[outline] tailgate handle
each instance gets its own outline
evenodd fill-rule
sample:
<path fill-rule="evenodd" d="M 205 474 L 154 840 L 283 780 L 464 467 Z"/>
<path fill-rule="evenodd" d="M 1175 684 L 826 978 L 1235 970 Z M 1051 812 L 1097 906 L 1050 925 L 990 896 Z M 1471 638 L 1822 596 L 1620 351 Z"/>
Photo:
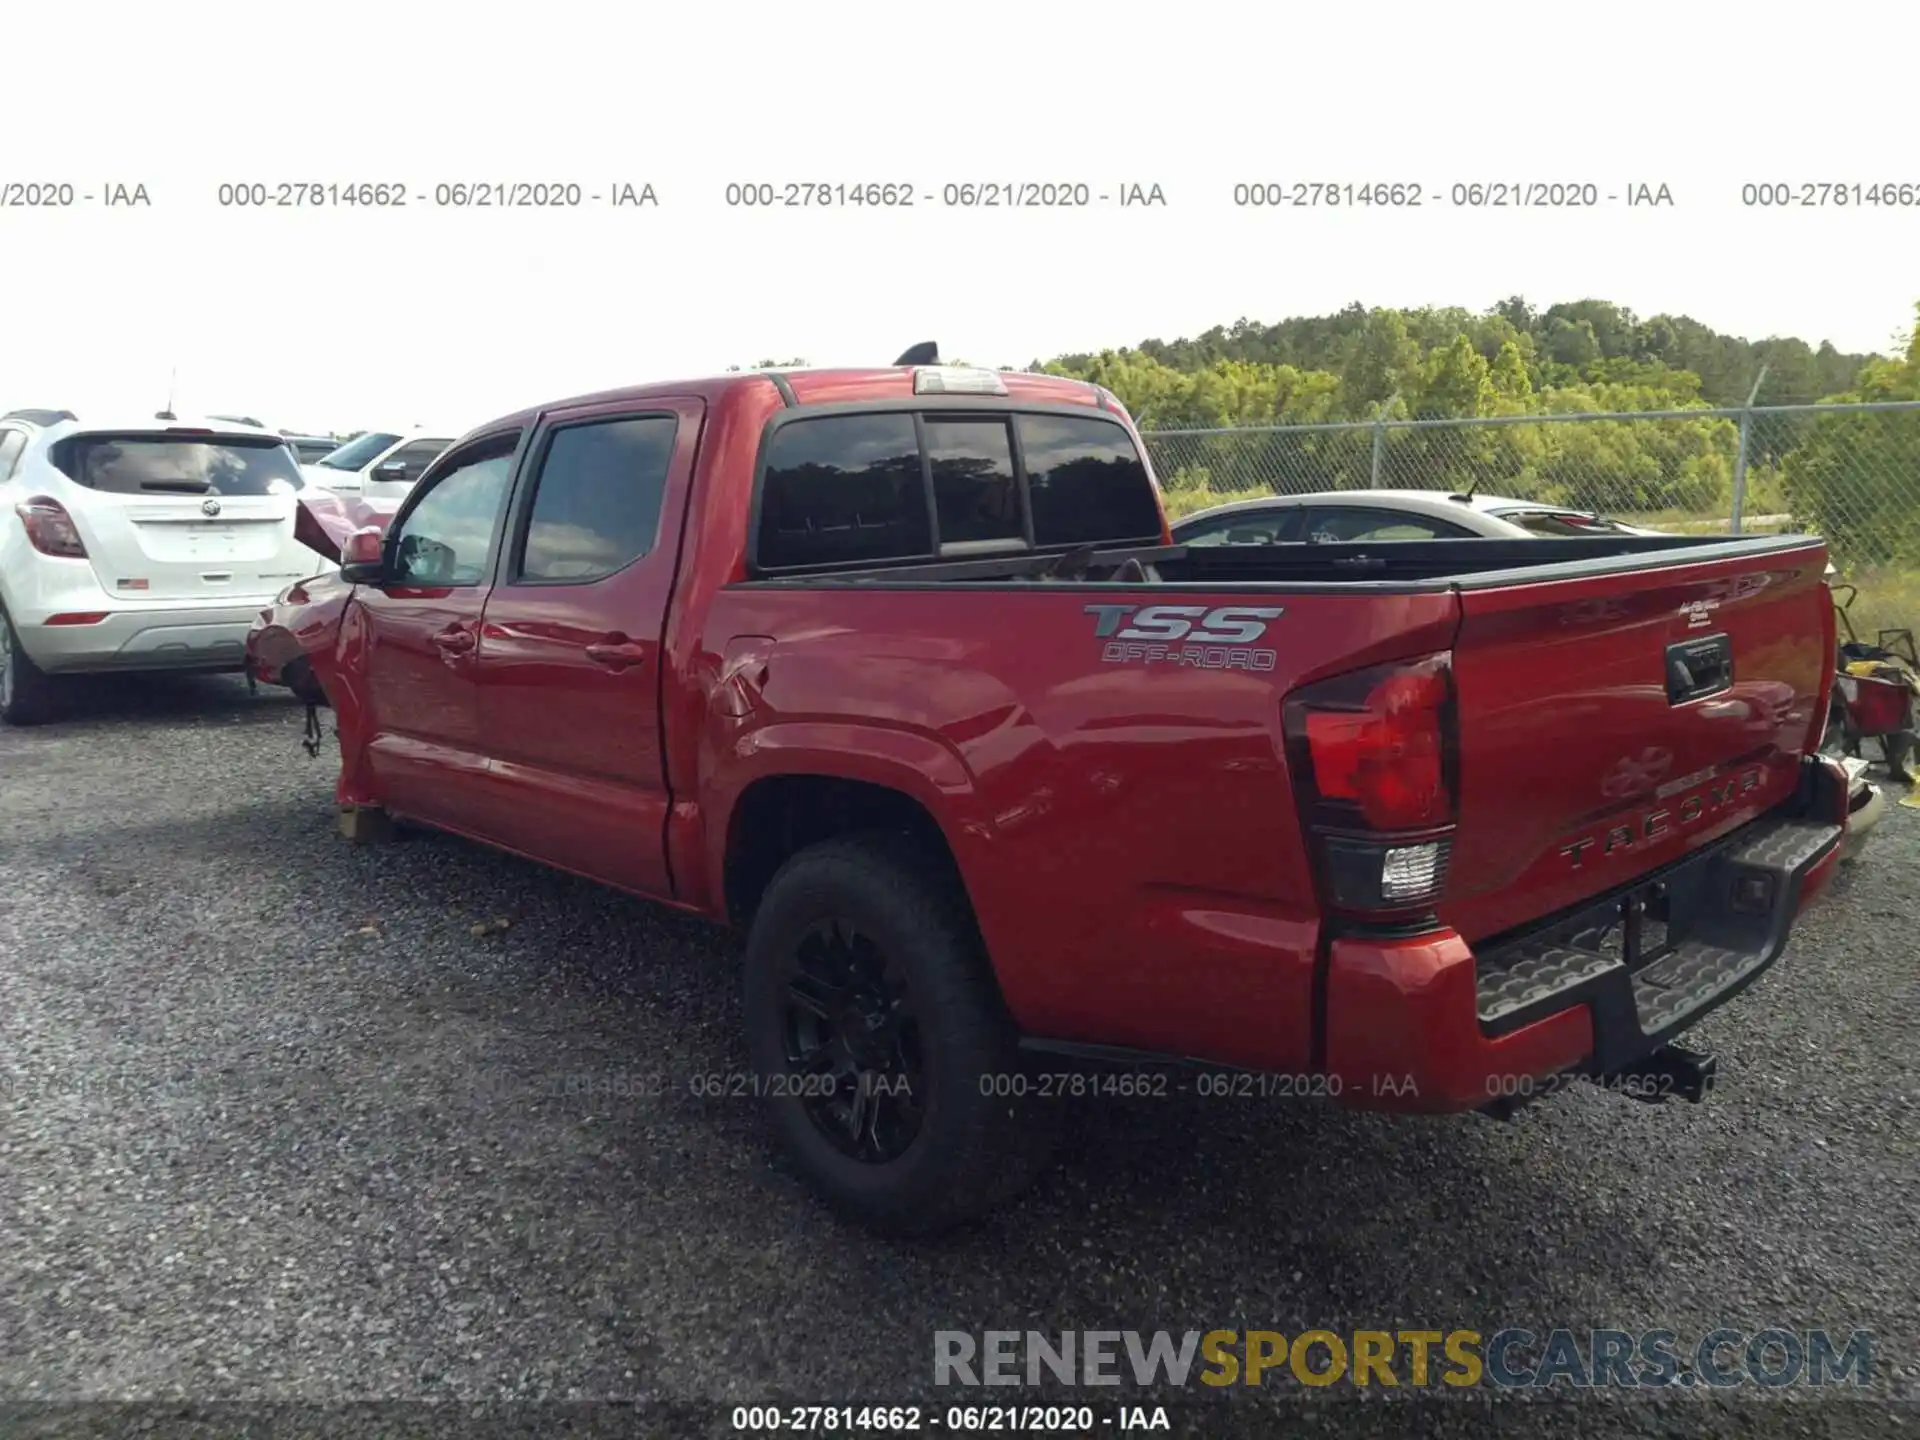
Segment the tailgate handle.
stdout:
<path fill-rule="evenodd" d="M 1708 695 L 1716 694 L 1731 688 L 1733 681 L 1733 662 L 1729 637 L 1723 633 L 1669 645 L 1666 651 L 1667 692 L 1670 705 L 1677 705 Z"/>

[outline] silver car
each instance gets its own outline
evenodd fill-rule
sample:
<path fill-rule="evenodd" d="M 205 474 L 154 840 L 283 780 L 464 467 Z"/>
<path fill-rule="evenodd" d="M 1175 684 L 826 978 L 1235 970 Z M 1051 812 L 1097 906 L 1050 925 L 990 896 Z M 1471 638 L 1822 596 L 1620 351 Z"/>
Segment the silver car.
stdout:
<path fill-rule="evenodd" d="M 1229 503 L 1191 514 L 1173 523 L 1174 543 L 1196 545 L 1288 543 L 1344 543 L 1481 537 L 1510 539 L 1658 533 L 1577 508 L 1495 496 L 1450 494 L 1432 490 L 1381 489 L 1270 496 Z"/>

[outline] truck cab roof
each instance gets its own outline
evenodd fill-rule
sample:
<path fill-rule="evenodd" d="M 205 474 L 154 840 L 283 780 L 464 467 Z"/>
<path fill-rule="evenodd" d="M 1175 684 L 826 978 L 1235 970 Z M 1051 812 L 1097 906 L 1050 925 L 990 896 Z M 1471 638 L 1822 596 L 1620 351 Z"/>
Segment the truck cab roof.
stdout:
<path fill-rule="evenodd" d="M 677 396 L 716 401 L 730 392 L 754 386 L 770 386 L 778 392 L 784 404 L 791 408 L 909 400 L 930 395 L 978 393 L 998 400 L 1053 405 L 1072 405 L 1121 410 L 1113 394 L 1087 381 L 1048 375 L 940 365 L 896 365 L 879 367 L 803 368 L 731 372 L 684 380 L 655 382 L 560 398 L 497 418 L 469 432 L 472 436 L 533 424 L 540 415 L 554 408 L 641 401 Z M 926 377 L 996 377 L 1001 390 L 918 389 Z"/>

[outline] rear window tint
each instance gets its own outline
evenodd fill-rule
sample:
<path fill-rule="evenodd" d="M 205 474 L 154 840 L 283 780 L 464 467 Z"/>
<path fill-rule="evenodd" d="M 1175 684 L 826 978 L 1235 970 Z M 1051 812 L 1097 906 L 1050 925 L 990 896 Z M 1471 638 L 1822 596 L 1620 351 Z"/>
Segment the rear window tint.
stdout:
<path fill-rule="evenodd" d="M 1159 539 L 1161 517 L 1147 469 L 1126 431 L 1114 421 L 1064 416 L 1023 414 L 1016 419 L 1029 484 L 1037 545 Z"/>
<path fill-rule="evenodd" d="M 1024 538 L 1025 529 L 1010 432 L 1005 418 L 926 418 L 925 423 L 926 443 L 932 470 L 940 544 L 945 545 Z"/>
<path fill-rule="evenodd" d="M 1161 537 L 1161 512 L 1149 472 L 1126 429 L 1112 419 L 1031 413 L 965 414 L 921 411 L 919 429 L 910 410 L 787 420 L 775 427 L 767 449 L 754 556 L 757 569 L 774 570 L 932 558 L 936 536 L 941 548 L 1027 540 L 1042 548 L 1096 543 L 1156 543 Z"/>
<path fill-rule="evenodd" d="M 777 428 L 768 445 L 756 560 L 764 568 L 866 563 L 931 554 L 931 532 L 914 417 L 898 411 L 793 421 Z"/>
<path fill-rule="evenodd" d="M 63 474 L 83 486 L 110 494 L 202 494 L 241 496 L 293 493 L 305 487 L 295 456 L 285 443 L 269 437 L 217 437 L 195 441 L 171 435 L 74 435 L 56 444 L 50 457 Z"/>

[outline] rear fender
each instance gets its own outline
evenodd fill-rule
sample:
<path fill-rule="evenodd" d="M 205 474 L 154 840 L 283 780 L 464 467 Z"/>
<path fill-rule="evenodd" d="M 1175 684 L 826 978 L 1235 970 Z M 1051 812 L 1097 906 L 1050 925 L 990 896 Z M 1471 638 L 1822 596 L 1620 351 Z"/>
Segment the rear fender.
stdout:
<path fill-rule="evenodd" d="M 685 874 L 676 860 L 676 890 L 683 898 L 714 914 L 727 914 L 724 880 L 730 824 L 743 794 L 758 780 L 785 776 L 807 776 L 860 782 L 896 791 L 915 801 L 934 819 L 965 875 L 970 858 L 992 835 L 971 774 L 958 754 L 937 736 L 903 728 L 848 721 L 779 721 L 748 730 L 735 729 L 738 723 L 716 714 L 702 757 L 698 810 L 675 809 L 672 855 L 703 857 L 704 874 Z"/>

